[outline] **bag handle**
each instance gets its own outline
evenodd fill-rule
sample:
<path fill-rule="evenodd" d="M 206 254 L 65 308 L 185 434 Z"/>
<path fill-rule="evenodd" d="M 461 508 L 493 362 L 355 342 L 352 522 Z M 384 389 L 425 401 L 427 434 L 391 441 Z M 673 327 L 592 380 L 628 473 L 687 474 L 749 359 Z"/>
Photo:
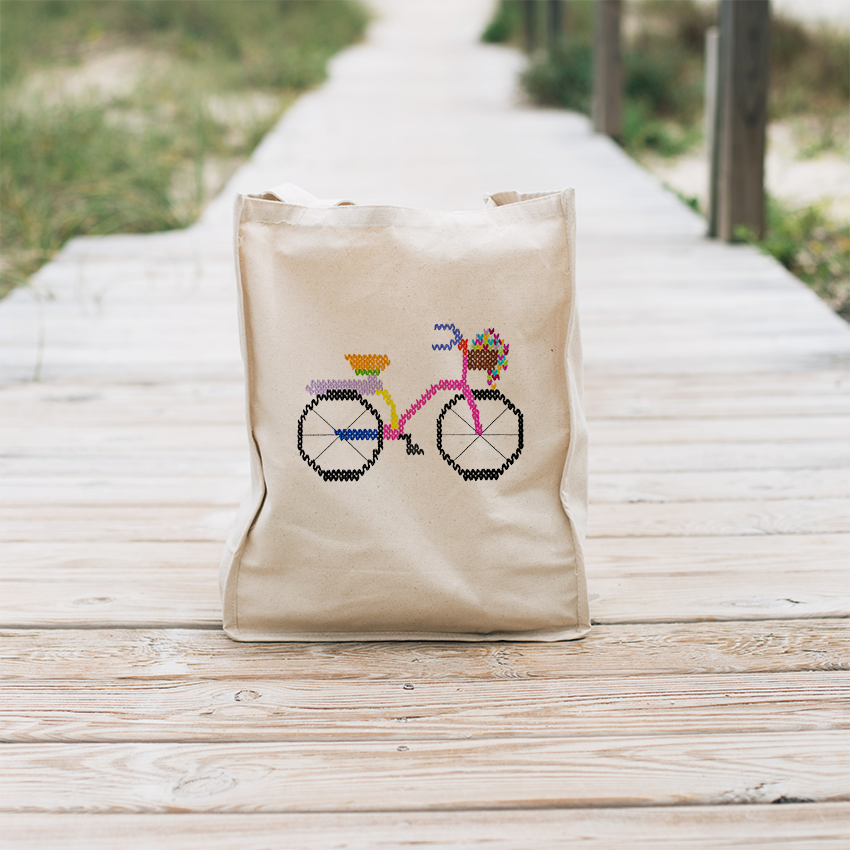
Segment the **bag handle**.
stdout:
<path fill-rule="evenodd" d="M 319 199 L 305 190 L 294 184 L 285 183 L 277 186 L 265 193 L 262 197 L 268 200 L 277 200 L 287 204 L 308 207 L 330 207 L 348 205 L 355 205 L 353 201 L 342 199 Z"/>

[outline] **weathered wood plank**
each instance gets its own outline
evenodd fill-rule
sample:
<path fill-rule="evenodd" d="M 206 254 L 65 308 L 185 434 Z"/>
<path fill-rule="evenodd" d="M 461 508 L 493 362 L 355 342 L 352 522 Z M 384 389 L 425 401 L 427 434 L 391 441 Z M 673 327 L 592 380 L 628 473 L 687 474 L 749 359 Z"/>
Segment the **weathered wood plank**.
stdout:
<path fill-rule="evenodd" d="M 597 503 L 590 505 L 588 537 L 719 536 L 838 533 L 850 531 L 850 499 L 796 499 L 791 500 L 667 503 L 662 505 L 650 503 L 612 504 Z"/>
<path fill-rule="evenodd" d="M 799 416 L 704 417 L 650 418 L 636 420 L 608 419 L 597 419 L 591 422 L 592 442 L 597 445 L 631 445 L 649 443 L 700 443 L 805 441 L 816 440 L 847 441 L 850 434 L 850 416 L 822 416 L 805 415 Z"/>
<path fill-rule="evenodd" d="M 848 345 L 847 325 L 810 291 L 801 294 L 798 280 L 789 275 L 789 288 L 783 293 L 770 286 L 751 288 L 744 298 L 736 297 L 735 291 L 747 290 L 750 285 L 745 277 L 727 281 L 724 291 L 694 291 L 705 284 L 688 278 L 672 281 L 665 287 L 638 287 L 636 280 L 620 281 L 618 287 L 601 286 L 589 291 L 587 300 L 591 306 L 588 326 L 596 342 L 611 342 L 615 350 L 640 341 L 639 355 L 653 358 L 670 344 L 682 343 L 690 355 L 714 346 L 717 365 L 732 351 L 751 354 L 753 359 L 740 361 L 734 375 L 841 371 L 847 368 L 845 359 Z M 780 358 L 771 363 L 763 363 L 759 355 L 770 351 L 779 352 L 785 340 L 777 337 L 787 333 L 790 359 Z M 766 314 L 764 324 L 759 324 L 758 303 L 776 298 L 777 309 Z M 807 362 L 807 355 L 830 351 L 836 356 L 830 365 Z M 710 361 L 702 364 L 705 374 L 726 374 L 728 367 L 719 365 L 712 371 Z M 672 368 L 666 375 L 688 375 L 687 367 Z M 816 339 L 819 328 L 824 337 L 821 341 L 831 343 L 831 348 L 823 347 Z M 663 317 L 658 323 L 653 318 L 657 309 Z M 689 327 L 699 339 L 688 339 Z M 691 288 L 689 292 L 676 293 L 679 287 Z M 707 315 L 700 315 L 705 308 Z"/>
<path fill-rule="evenodd" d="M 695 343 L 685 352 L 677 342 L 670 342 L 666 347 L 655 350 L 636 350 L 624 339 L 622 347 L 616 348 L 606 341 L 593 339 L 591 335 L 584 334 L 585 374 L 600 377 L 612 373 L 637 377 L 672 376 L 689 375 L 697 383 L 706 374 L 724 373 L 733 376 L 745 370 L 742 364 L 746 363 L 746 372 L 759 371 L 766 373 L 793 369 L 806 370 L 828 370 L 840 368 L 850 356 L 850 349 L 837 351 L 826 341 L 797 346 L 802 350 L 795 351 L 765 343 L 753 350 L 754 346 L 735 346 L 736 351 L 721 341 L 699 348 Z"/>
<path fill-rule="evenodd" d="M 4 559 L 7 565 L 2 577 L 11 581 L 20 580 L 41 570 L 59 574 L 66 572 L 70 578 L 95 579 L 101 575 L 125 579 L 139 578 L 145 569 L 163 567 L 173 570 L 175 576 L 197 573 L 203 575 L 211 564 L 215 565 L 220 558 L 224 541 L 182 542 L 143 541 L 139 542 L 95 543 L 91 541 L 71 542 L 58 542 L 43 540 L 24 541 L 4 544 Z"/>
<path fill-rule="evenodd" d="M 4 770 L 0 780 L 0 805 L 4 811 L 88 812 L 252 812 L 494 809 L 570 805 L 577 806 L 766 803 L 792 798 L 821 802 L 850 800 L 850 787 L 844 750 L 850 743 L 850 734 L 843 731 L 804 732 L 553 738 L 439 742 L 397 741 L 342 743 L 137 744 L 20 744 L 4 747 Z"/>
<path fill-rule="evenodd" d="M 0 685 L 0 741 L 11 743 L 56 742 L 142 742 L 353 741 L 482 739 L 509 736 L 525 737 L 655 735 L 695 733 L 792 732 L 850 728 L 850 719 L 844 709 L 850 696 L 850 678 L 844 673 L 797 673 L 661 677 L 527 680 L 512 679 L 409 683 L 349 680 L 284 682 L 264 679 L 199 681 L 192 678 L 132 680 L 10 680 Z"/>
<path fill-rule="evenodd" d="M 52 383 L 67 380 L 76 382 L 94 379 L 112 382 L 158 383 L 171 380 L 184 383 L 220 381 L 231 382 L 241 379 L 243 372 L 242 362 L 226 357 L 190 357 L 188 351 L 167 349 L 114 351 L 108 348 L 94 350 L 50 349 L 48 358 L 41 360 L 38 347 L 34 344 L 30 348 L 22 347 L 9 350 L 0 349 L 0 379 L 11 382 L 41 380 Z M 41 363 L 41 369 L 36 373 L 36 363 Z"/>
<path fill-rule="evenodd" d="M 7 424 L 3 429 L 5 443 L 16 451 L 34 452 L 74 451 L 98 449 L 114 450 L 118 448 L 128 453 L 138 451 L 183 449 L 196 452 L 203 450 L 234 452 L 246 452 L 247 438 L 244 429 L 234 425 L 222 425 L 211 423 L 202 427 L 190 425 L 181 427 L 172 423 L 157 424 L 151 423 L 142 429 L 137 426 L 110 426 L 92 422 L 67 425 L 34 422 L 27 425 Z"/>
<path fill-rule="evenodd" d="M 850 374 L 846 371 L 802 371 L 779 373 L 728 375 L 701 375 L 698 382 L 688 375 L 623 376 L 612 373 L 586 376 L 585 402 L 590 419 L 677 416 L 747 416 L 846 413 L 850 408 Z"/>
<path fill-rule="evenodd" d="M 92 629 L 1 630 L 0 672 L 4 677 L 70 680 L 195 678 L 287 680 L 387 680 L 399 682 L 522 679 L 578 679 L 588 683 L 598 677 L 637 677 L 651 675 L 681 675 L 850 670 L 850 620 L 821 620 L 596 626 L 580 641 L 549 643 L 489 643 L 391 642 L 317 644 L 293 643 L 236 643 L 217 630 L 169 629 Z"/>
<path fill-rule="evenodd" d="M 682 502 L 703 502 L 742 500 L 844 498 L 850 497 L 850 471 L 844 468 L 832 469 L 808 469 L 705 470 L 693 471 L 596 472 L 589 479 L 590 500 L 595 503 Z"/>
<path fill-rule="evenodd" d="M 215 541 L 223 543 L 231 528 L 236 515 L 236 508 L 210 504 L 198 504 L 194 506 L 159 505 L 109 505 L 95 511 L 89 506 L 54 505 L 49 507 L 35 504 L 24 506 L 5 505 L 0 512 L 0 541 L 7 542 L 17 541 L 24 542 L 41 538 L 56 541 L 97 543 L 102 541 L 121 542 L 146 541 Z"/>
<path fill-rule="evenodd" d="M 528 848 L 531 835 L 535 850 L 563 847 L 619 847 L 682 850 L 727 850 L 734 848 L 780 847 L 787 850 L 846 850 L 850 803 L 790 804 L 778 806 L 766 805 L 580 809 L 536 808 L 521 810 L 442 812 L 295 814 L 288 815 L 174 814 L 142 815 L 112 814 L 107 818 L 98 815 L 8 814 L 1 817 L 6 850 L 30 850 L 47 846 L 61 850 L 145 850 L 158 845 L 176 850 L 263 850 L 280 845 L 281 836 L 285 836 L 287 850 L 315 850 L 324 846 L 352 850 L 459 850 L 481 845 L 493 850 Z"/>
<path fill-rule="evenodd" d="M 160 406 L 167 415 L 167 409 L 176 405 L 178 409 L 188 409 L 198 405 L 202 412 L 206 406 L 222 409 L 232 404 L 242 405 L 244 398 L 244 385 L 242 380 L 186 383 L 168 381 L 155 384 L 142 384 L 131 382 L 103 382 L 93 378 L 85 381 L 64 380 L 59 382 L 42 381 L 38 382 L 11 383 L 0 386 L 0 398 L 13 409 L 16 404 L 46 404 L 68 409 L 80 404 L 86 406 L 107 406 L 117 410 L 121 404 L 129 405 L 132 409 L 147 410 Z M 814 375 L 812 389 L 816 390 L 825 380 L 827 389 L 831 385 L 828 375 Z"/>
<path fill-rule="evenodd" d="M 110 580 L 104 577 L 57 580 L 46 586 L 39 582 L 7 582 L 2 585 L 2 601 L 0 605 L 0 625 L 9 627 L 114 628 L 128 627 L 139 628 L 214 628 L 221 624 L 221 610 L 215 578 L 177 577 L 170 579 L 163 570 L 140 580 Z"/>
<path fill-rule="evenodd" d="M 47 452 L 34 450 L 7 452 L 0 460 L 0 466 L 5 480 L 21 487 L 38 487 L 44 479 L 99 479 L 113 483 L 124 479 L 194 477 L 229 479 L 249 476 L 248 439 L 245 435 L 245 447 L 241 450 L 230 449 L 186 450 L 121 451 L 117 445 L 102 449 L 82 448 L 77 450 L 57 449 Z"/>
<path fill-rule="evenodd" d="M 722 588 L 717 586 L 726 583 L 726 576 L 703 574 L 688 576 L 637 575 L 620 578 L 613 576 L 589 579 L 589 594 L 593 623 L 680 622 L 710 620 L 754 620 L 780 618 L 796 619 L 850 616 L 850 593 L 846 588 L 846 570 L 820 574 L 815 570 L 810 574 L 805 569 L 795 572 L 783 572 L 766 580 L 764 572 L 758 569 L 735 578 L 732 587 Z"/>
<path fill-rule="evenodd" d="M 219 475 L 177 475 L 101 476 L 95 471 L 92 475 L 22 478 L 12 477 L 4 478 L 4 485 L 0 490 L 0 505 L 45 507 L 43 506 L 159 506 L 164 512 L 173 506 L 180 507 L 192 505 L 235 507 L 248 491 L 250 482 L 247 475 L 234 476 L 223 472 Z"/>
<path fill-rule="evenodd" d="M 676 282 L 666 287 L 648 287 L 646 292 L 635 289 L 637 281 L 630 282 L 632 287 L 601 285 L 594 292 L 585 288 L 579 291 L 588 292 L 587 299 L 582 294 L 582 324 L 591 333 L 600 332 L 600 339 L 610 334 L 612 343 L 638 338 L 637 329 L 658 336 L 680 334 L 683 327 L 692 327 L 695 333 L 717 338 L 722 334 L 757 335 L 776 334 L 802 335 L 823 328 L 822 316 L 814 309 L 795 315 L 793 293 L 747 292 L 747 282 L 742 278 L 738 283 L 743 292 L 725 291 L 684 298 L 675 290 Z M 678 286 L 692 286 L 694 281 L 682 277 Z M 773 371 L 777 368 L 766 363 L 765 372 Z M 765 306 L 760 312 L 759 303 Z"/>
<path fill-rule="evenodd" d="M 815 469 L 842 469 L 850 475 L 850 440 L 836 440 L 760 442 L 728 442 L 668 443 L 664 445 L 619 445 L 591 446 L 589 454 L 589 473 L 634 472 L 742 470 L 764 469 L 770 470 L 810 468 Z"/>
<path fill-rule="evenodd" d="M 771 578 L 779 573 L 811 570 L 813 574 L 819 570 L 846 573 L 850 550 L 850 534 L 845 534 L 684 538 L 636 539 L 596 538 L 587 542 L 586 554 L 593 575 L 627 576 L 631 574 L 647 574 L 673 578 L 678 573 L 687 573 L 693 576 L 703 574 L 720 578 L 725 583 L 735 581 L 735 575 L 750 570 L 761 573 L 766 588 L 771 587 Z"/>
<path fill-rule="evenodd" d="M 240 386 L 240 396 L 205 397 L 188 391 L 186 397 L 169 396 L 164 392 L 157 396 L 141 394 L 136 398 L 126 393 L 113 393 L 108 399 L 96 388 L 62 391 L 60 387 L 55 387 L 52 393 L 43 391 L 43 398 L 8 398 L 12 393 L 0 392 L 2 411 L 0 421 L 4 425 L 27 425 L 37 410 L 39 421 L 44 425 L 90 425 L 94 422 L 111 427 L 154 426 L 193 427 L 202 428 L 213 424 L 217 426 L 225 425 L 245 430 L 244 392 Z"/>

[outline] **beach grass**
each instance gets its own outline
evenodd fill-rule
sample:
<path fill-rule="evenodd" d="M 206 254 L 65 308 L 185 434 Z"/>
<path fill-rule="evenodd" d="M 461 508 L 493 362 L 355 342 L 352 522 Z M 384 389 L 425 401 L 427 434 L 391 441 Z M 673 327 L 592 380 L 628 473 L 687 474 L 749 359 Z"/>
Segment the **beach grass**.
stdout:
<path fill-rule="evenodd" d="M 368 17 L 363 7 L 350 0 L 89 0 L 1 0 L 0 13 L 0 295 L 23 283 L 73 236 L 155 231 L 188 226 L 298 94 L 323 80 L 330 56 L 362 37 Z"/>

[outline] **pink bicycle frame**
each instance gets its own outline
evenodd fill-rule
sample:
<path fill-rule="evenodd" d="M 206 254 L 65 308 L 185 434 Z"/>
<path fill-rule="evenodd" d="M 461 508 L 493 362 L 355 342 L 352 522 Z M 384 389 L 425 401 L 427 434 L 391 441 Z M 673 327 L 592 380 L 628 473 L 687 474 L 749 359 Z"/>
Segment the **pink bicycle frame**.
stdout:
<path fill-rule="evenodd" d="M 391 424 L 385 423 L 383 427 L 385 440 L 398 440 L 404 436 L 404 425 L 440 390 L 454 390 L 462 392 L 472 414 L 475 433 L 480 436 L 483 432 L 479 413 L 472 390 L 467 381 L 468 361 L 468 339 L 461 338 L 461 334 L 454 325 L 436 325 L 435 329 L 444 330 L 452 330 L 454 334 L 454 339 L 452 343 L 431 346 L 435 350 L 439 349 L 448 350 L 456 346 L 462 353 L 462 372 L 460 380 L 445 379 L 431 385 L 429 389 L 398 418 L 398 429 L 393 429 Z"/>

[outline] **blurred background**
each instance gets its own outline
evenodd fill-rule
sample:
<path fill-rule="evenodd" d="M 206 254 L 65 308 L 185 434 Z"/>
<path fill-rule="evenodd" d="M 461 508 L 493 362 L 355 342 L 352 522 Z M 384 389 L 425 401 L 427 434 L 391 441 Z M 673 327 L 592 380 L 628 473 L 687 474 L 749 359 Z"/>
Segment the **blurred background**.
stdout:
<path fill-rule="evenodd" d="M 189 226 L 297 96 L 325 79 L 329 57 L 362 39 L 374 11 L 357 0 L 0 0 L 0 296 L 22 284 L 72 236 L 164 230 Z M 774 255 L 850 322 L 850 0 L 773 0 L 767 168 L 768 218 L 764 240 L 741 233 Z M 704 0 L 626 0 L 623 10 L 624 103 L 621 146 L 696 209 L 705 212 L 708 171 L 705 143 L 704 96 L 706 31 L 717 23 L 717 3 Z M 594 0 L 500 0 L 480 39 L 527 53 L 527 64 L 517 83 L 517 96 L 541 107 L 590 112 Z"/>
<path fill-rule="evenodd" d="M 350 0 L 27 0 L 1 0 L 0 5 L 0 150 L 2 230 L 2 294 L 21 284 L 73 236 L 125 232 L 150 232 L 189 226 L 261 140 L 297 95 L 323 81 L 329 57 L 361 38 L 370 17 L 366 7 Z"/>

